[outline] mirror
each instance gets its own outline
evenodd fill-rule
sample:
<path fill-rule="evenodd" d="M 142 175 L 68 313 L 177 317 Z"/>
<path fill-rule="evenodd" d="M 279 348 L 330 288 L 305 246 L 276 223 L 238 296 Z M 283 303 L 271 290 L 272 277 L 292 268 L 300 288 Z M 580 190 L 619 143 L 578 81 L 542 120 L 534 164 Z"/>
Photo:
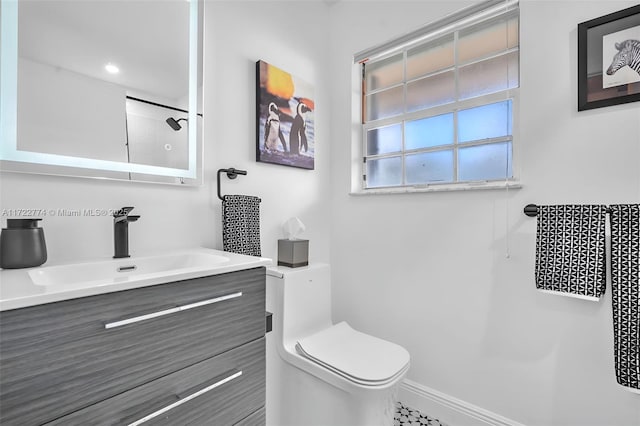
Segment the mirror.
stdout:
<path fill-rule="evenodd" d="M 197 0 L 150 1 L 142 0 L 116 2 L 109 0 L 3 0 L 0 6 L 1 58 L 0 81 L 1 98 L 0 105 L 0 158 L 2 171 L 65 175 L 195 185 L 202 184 L 202 118 L 201 111 L 202 75 L 202 2 Z"/>

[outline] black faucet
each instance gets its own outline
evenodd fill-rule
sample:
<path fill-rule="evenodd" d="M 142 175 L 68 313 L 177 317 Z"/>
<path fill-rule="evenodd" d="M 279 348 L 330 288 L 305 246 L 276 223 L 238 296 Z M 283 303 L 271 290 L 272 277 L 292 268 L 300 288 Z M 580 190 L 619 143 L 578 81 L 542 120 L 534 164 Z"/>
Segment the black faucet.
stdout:
<path fill-rule="evenodd" d="M 113 214 L 114 220 L 114 247 L 115 249 L 114 258 L 126 258 L 130 257 L 128 243 L 128 226 L 129 222 L 136 222 L 141 216 L 130 216 L 129 213 L 135 207 L 124 207 Z"/>

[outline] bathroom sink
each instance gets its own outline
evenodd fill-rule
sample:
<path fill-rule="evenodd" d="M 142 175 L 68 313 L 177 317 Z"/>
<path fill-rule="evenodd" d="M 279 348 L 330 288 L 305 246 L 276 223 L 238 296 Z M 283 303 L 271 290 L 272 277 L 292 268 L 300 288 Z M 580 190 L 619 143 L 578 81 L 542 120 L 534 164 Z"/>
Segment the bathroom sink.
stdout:
<path fill-rule="evenodd" d="M 34 284 L 46 286 L 68 286 L 72 287 L 79 283 L 109 284 L 145 278 L 154 275 L 170 275 L 192 270 L 206 270 L 230 261 L 229 257 L 223 255 L 197 252 L 182 253 L 122 259 L 115 259 L 96 262 L 81 263 L 47 267 L 30 270 L 29 275 Z"/>
<path fill-rule="evenodd" d="M 67 263 L 51 263 L 46 266 L 20 269 L 0 269 L 0 311 L 113 292 L 167 283 L 183 281 L 272 265 L 271 259 L 233 253 L 207 248 L 192 248 L 160 252 L 141 256 L 137 255 L 127 258 L 106 258 L 90 261 Z"/>

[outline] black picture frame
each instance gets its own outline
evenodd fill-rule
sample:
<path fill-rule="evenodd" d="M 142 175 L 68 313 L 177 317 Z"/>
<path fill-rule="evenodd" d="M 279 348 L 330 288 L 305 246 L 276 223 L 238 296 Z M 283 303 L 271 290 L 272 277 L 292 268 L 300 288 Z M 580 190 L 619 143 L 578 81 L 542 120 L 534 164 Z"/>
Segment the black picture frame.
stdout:
<path fill-rule="evenodd" d="M 629 32 L 635 32 L 636 26 L 640 32 L 640 5 L 638 5 L 578 24 L 577 30 L 578 42 L 578 111 L 586 110 L 633 102 L 640 101 L 640 80 L 623 83 L 606 83 L 607 77 L 602 64 L 606 49 L 610 51 L 617 48 L 622 44 L 614 44 L 615 36 L 618 32 L 621 36 Z M 604 87 L 608 84 L 617 84 L 614 86 Z M 630 68 L 626 66 L 622 68 Z"/>

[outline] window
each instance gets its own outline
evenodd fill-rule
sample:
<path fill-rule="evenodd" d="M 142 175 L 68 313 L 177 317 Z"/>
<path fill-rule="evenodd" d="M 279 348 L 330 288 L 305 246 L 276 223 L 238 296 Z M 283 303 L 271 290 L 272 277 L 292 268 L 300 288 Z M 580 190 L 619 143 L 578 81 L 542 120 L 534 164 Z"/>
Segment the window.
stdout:
<path fill-rule="evenodd" d="M 445 18 L 398 40 L 356 55 L 356 61 L 362 68 L 362 122 L 363 146 L 362 189 L 421 187 L 444 184 L 459 186 L 477 182 L 507 181 L 513 179 L 514 119 L 514 103 L 519 85 L 519 15 L 517 1 L 490 0 Z"/>

